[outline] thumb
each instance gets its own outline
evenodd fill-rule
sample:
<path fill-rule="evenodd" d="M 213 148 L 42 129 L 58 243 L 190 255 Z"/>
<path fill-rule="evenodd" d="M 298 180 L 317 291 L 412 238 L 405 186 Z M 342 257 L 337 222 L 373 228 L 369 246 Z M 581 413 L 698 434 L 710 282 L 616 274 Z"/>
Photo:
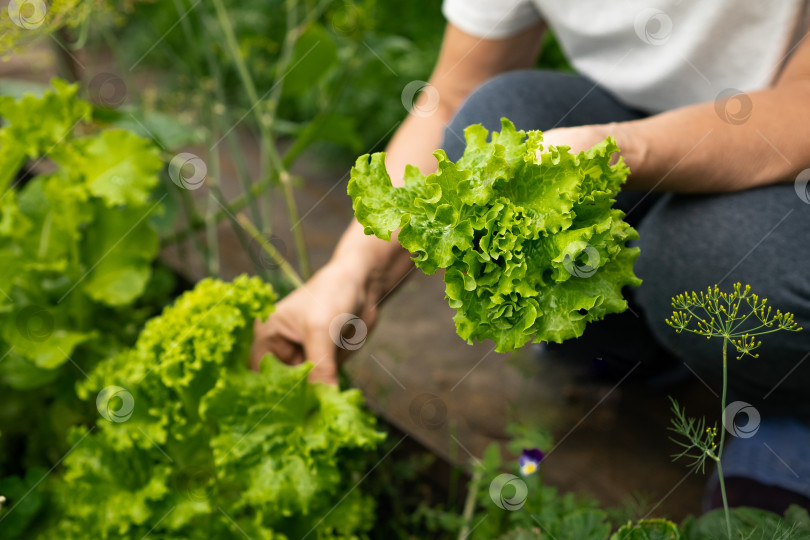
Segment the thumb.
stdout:
<path fill-rule="evenodd" d="M 314 366 L 309 375 L 310 382 L 320 382 L 336 386 L 338 385 L 336 350 L 336 346 L 329 336 L 328 332 L 310 332 L 307 336 L 304 346 L 305 358 L 313 364 Z"/>

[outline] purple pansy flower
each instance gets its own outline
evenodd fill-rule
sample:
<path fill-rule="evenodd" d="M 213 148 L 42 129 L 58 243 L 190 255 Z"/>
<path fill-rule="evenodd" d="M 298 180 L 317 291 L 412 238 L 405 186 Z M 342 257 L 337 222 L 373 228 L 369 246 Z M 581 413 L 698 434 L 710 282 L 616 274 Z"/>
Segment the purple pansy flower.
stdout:
<path fill-rule="evenodd" d="M 523 476 L 527 476 L 537 471 L 539 465 L 544 458 L 543 452 L 535 448 L 533 449 L 523 449 L 523 450 L 519 458 L 519 462 L 520 472 Z"/>

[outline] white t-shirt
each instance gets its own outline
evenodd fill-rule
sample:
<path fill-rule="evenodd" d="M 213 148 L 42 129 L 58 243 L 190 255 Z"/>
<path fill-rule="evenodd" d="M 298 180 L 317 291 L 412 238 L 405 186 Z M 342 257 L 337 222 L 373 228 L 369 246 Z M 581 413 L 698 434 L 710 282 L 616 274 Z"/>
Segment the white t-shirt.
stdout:
<path fill-rule="evenodd" d="M 443 12 L 448 21 L 467 33 L 487 39 L 501 39 L 515 34 L 543 19 L 554 32 L 563 51 L 575 69 L 615 95 L 622 102 L 649 112 L 657 112 L 695 103 L 711 101 L 730 89 L 746 92 L 766 88 L 773 83 L 791 54 L 806 35 L 810 24 L 810 0 L 659 0 L 650 2 L 637 0 L 444 0 Z"/>

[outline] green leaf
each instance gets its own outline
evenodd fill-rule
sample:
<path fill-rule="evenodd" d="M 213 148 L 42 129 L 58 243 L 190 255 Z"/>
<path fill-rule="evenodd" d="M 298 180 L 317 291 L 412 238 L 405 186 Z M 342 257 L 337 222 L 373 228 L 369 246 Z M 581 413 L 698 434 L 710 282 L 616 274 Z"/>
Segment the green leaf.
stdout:
<path fill-rule="evenodd" d="M 94 117 L 102 116 L 103 120 L 110 122 L 114 126 L 128 131 L 146 139 L 150 139 L 159 146 L 168 151 L 175 151 L 185 147 L 203 142 L 205 137 L 204 132 L 201 128 L 185 125 L 176 116 L 158 111 L 137 109 L 130 111 L 121 112 L 107 109 L 99 110 L 97 107 L 94 111 Z"/>
<path fill-rule="evenodd" d="M 305 92 L 313 87 L 329 70 L 338 60 L 337 48 L 332 38 L 322 25 L 313 22 L 296 40 L 292 59 L 285 73 L 276 73 L 277 78 L 283 77 L 283 91 L 285 95 L 294 95 Z"/>
<path fill-rule="evenodd" d="M 610 532 L 610 525 L 605 522 L 606 516 L 604 512 L 597 510 L 580 510 L 565 516 L 559 523 L 559 528 L 553 535 L 559 540 L 606 540 Z"/>
<path fill-rule="evenodd" d="M 132 344 L 140 326 L 164 304 L 171 289 L 166 278 L 151 280 L 151 269 L 157 253 L 157 237 L 150 224 L 150 213 L 159 213 L 162 204 L 152 196 L 161 164 L 157 149 L 149 142 L 121 129 L 107 130 L 92 121 L 90 105 L 76 97 L 78 86 L 55 80 L 49 90 L 20 98 L 0 97 L 0 302 L 0 386 L 3 439 L 0 443 L 0 477 L 5 476 L 7 463 L 15 469 L 43 465 L 48 470 L 70 451 L 66 434 L 70 425 L 87 425 L 97 418 L 95 403 L 80 403 L 74 387 L 101 360 Z M 26 506 L 37 501 L 41 493 L 50 491 L 62 469 L 36 479 L 41 485 L 0 521 L 0 537 L 63 538 L 71 535 L 55 530 L 41 536 L 37 534 L 57 514 L 52 499 L 43 503 L 47 511 L 22 523 Z M 141 444 L 159 439 L 166 426 L 140 417 L 132 423 Z M 122 495 L 110 501 L 110 514 L 113 518 L 116 504 L 141 516 L 149 501 L 139 501 L 135 490 L 131 498 Z M 23 171 L 29 176 L 24 184 L 8 186 Z M 112 438 L 119 449 L 133 440 L 120 436 Z M 109 478 L 98 478 L 97 492 L 105 491 Z M 30 170 L 20 171 L 26 160 L 38 165 Z M 94 457 L 87 461 L 88 468 L 99 466 Z M 84 539 L 84 530 L 75 534 Z"/>
<path fill-rule="evenodd" d="M 24 478 L 13 476 L 4 477 L 0 478 L 0 494 L 6 497 L 6 502 L 0 510 L 0 538 L 22 538 L 25 531 L 36 519 L 41 513 L 47 501 L 41 481 L 49 473 L 44 469 L 35 467 L 26 471 Z"/>
<path fill-rule="evenodd" d="M 94 402 L 102 414 L 92 432 L 75 429 L 70 440 L 76 446 L 64 460 L 66 471 L 56 490 L 64 518 L 58 525 L 59 538 L 219 538 L 233 537 L 235 525 L 253 538 L 300 538 L 312 532 L 314 538 L 362 538 L 372 525 L 373 503 L 356 485 L 363 472 L 361 452 L 374 449 L 384 436 L 376 431 L 374 417 L 364 410 L 360 392 L 307 382 L 311 363 L 289 367 L 268 355 L 257 374 L 246 369 L 254 319 L 268 317 L 275 299 L 272 289 L 258 278 L 239 277 L 232 284 L 206 278 L 147 324 L 134 346 L 101 362 L 77 388 L 81 398 Z"/>
<path fill-rule="evenodd" d="M 623 219 L 623 213 L 611 207 L 629 171 L 621 160 L 611 166 L 611 156 L 619 149 L 611 137 L 585 152 L 571 154 L 566 147 L 543 147 L 541 133 L 517 131 L 512 123 L 503 118 L 501 132 L 490 135 L 480 124 L 465 129 L 466 151 L 456 164 L 449 161 L 442 150 L 435 152 L 439 170 L 425 177 L 414 166 L 406 169 L 404 187 L 394 188 L 385 169 L 385 153 L 361 156 L 355 163 L 348 188 L 355 215 L 367 233 L 388 240 L 399 227 L 398 242 L 413 254 L 414 263 L 427 274 L 445 268 L 446 297 L 454 310 L 457 333 L 466 340 L 494 339 L 498 352 L 513 350 L 530 340 L 559 342 L 582 335 L 587 324 L 628 308 L 621 291 L 624 286 L 641 284 L 631 269 L 639 251 L 626 245 L 639 236 Z"/>
<path fill-rule="evenodd" d="M 356 152 L 362 147 L 362 140 L 357 130 L 356 121 L 352 118 L 335 114 L 330 114 L 316 118 L 311 122 L 298 134 L 293 143 L 284 155 L 284 161 L 288 166 L 308 147 L 312 144 L 320 141 L 333 143 Z"/>
<path fill-rule="evenodd" d="M 114 212 L 105 211 L 99 204 L 96 215 L 95 226 L 87 232 L 82 247 L 83 258 L 88 264 L 87 275 L 83 276 L 82 289 L 90 297 L 98 302 L 112 306 L 126 305 L 131 303 L 142 294 L 151 275 L 151 265 L 159 250 L 159 240 L 156 232 L 151 228 L 148 218 L 150 214 L 149 209 L 124 207 Z"/>
<path fill-rule="evenodd" d="M 784 517 L 787 524 L 791 525 L 795 524 L 797 528 L 806 531 L 810 531 L 810 515 L 808 510 L 797 505 L 793 504 L 786 511 Z"/>
<path fill-rule="evenodd" d="M 86 367 L 99 358 L 99 350 L 120 348 L 145 316 L 132 312 L 123 313 L 101 312 L 107 306 L 129 306 L 144 292 L 158 248 L 157 236 L 149 222 L 150 212 L 158 213 L 161 205 L 151 199 L 161 164 L 157 149 L 150 142 L 124 130 L 92 131 L 92 135 L 77 138 L 72 132 L 74 127 L 89 120 L 90 106 L 76 97 L 77 86 L 54 80 L 52 89 L 39 96 L 26 96 L 18 100 L 0 97 L 0 110 L 8 123 L 0 129 L 3 155 L 16 153 L 31 159 L 49 158 L 57 167 L 50 172 L 30 179 L 23 187 L 6 192 L 0 205 L 0 274 L 4 294 L 0 295 L 0 303 L 14 306 L 0 313 L 0 342 L 19 356 L 16 374 L 5 370 L 4 381 L 20 389 L 51 381 L 55 376 L 40 371 L 61 367 L 78 345 L 101 342 L 105 344 L 81 360 Z M 38 335 L 39 330 L 28 328 L 24 315 L 33 310 L 48 318 L 47 335 Z"/>
<path fill-rule="evenodd" d="M 731 508 L 731 529 L 737 534 L 744 538 L 797 540 L 810 538 L 810 529 L 799 520 L 794 522 L 783 518 L 776 514 L 760 509 L 744 507 Z M 683 532 L 683 540 L 711 540 L 717 538 L 725 538 L 727 534 L 725 514 L 721 508 L 707 513 L 697 518 L 691 518 L 684 523 Z"/>
<path fill-rule="evenodd" d="M 57 79 L 51 81 L 53 89 L 40 96 L 28 94 L 18 99 L 8 96 L 0 96 L 0 116 L 5 124 L 0 131 L 0 192 L 5 193 L 11 180 L 18 171 L 26 158 L 35 159 L 44 154 L 48 154 L 63 141 L 69 137 L 78 123 L 90 116 L 91 108 L 88 104 L 75 98 L 78 91 L 78 84 L 69 84 Z"/>
<path fill-rule="evenodd" d="M 59 371 L 54 369 L 47 369 L 41 368 L 21 354 L 7 351 L 7 355 L 0 364 L 0 382 L 11 388 L 22 390 L 29 390 L 38 388 L 52 382 L 59 377 Z"/>
<path fill-rule="evenodd" d="M 152 143 L 127 131 L 121 130 L 109 130 L 93 137 L 77 139 L 54 154 L 53 159 L 64 168 L 70 175 L 84 178 L 91 194 L 104 200 L 109 207 L 128 204 L 138 206 L 146 204 L 152 191 L 158 183 L 157 173 L 162 166 L 158 150 Z"/>
<path fill-rule="evenodd" d="M 497 538 L 497 540 L 533 540 L 542 539 L 543 537 L 540 530 L 515 529 Z"/>
<path fill-rule="evenodd" d="M 646 520 L 641 520 L 635 524 L 629 523 L 621 527 L 618 531 L 611 535 L 610 540 L 681 540 L 681 535 L 679 529 L 675 524 L 667 520 L 661 519 L 650 519 Z"/>

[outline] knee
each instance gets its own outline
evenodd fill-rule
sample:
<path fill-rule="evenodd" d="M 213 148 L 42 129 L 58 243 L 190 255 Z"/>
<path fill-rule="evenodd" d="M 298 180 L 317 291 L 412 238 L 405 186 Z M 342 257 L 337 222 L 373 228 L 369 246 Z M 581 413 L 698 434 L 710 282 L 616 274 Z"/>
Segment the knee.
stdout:
<path fill-rule="evenodd" d="M 460 157 L 464 147 L 463 129 L 470 124 L 481 124 L 490 131 L 500 129 L 500 119 L 507 116 L 519 130 L 547 130 L 552 128 L 630 120 L 644 116 L 638 111 L 629 109 L 591 81 L 581 76 L 553 71 L 535 70 L 523 70 L 504 73 L 489 80 L 472 92 L 462 104 L 447 127 L 443 147 L 452 160 Z"/>
<path fill-rule="evenodd" d="M 736 282 L 750 285 L 762 297 L 767 297 L 772 305 L 810 317 L 810 280 L 804 270 L 808 251 L 797 247 L 795 239 L 809 226 L 808 215 L 798 218 L 798 212 L 786 213 L 782 206 L 772 212 L 751 210 L 769 197 L 780 197 L 780 191 L 791 190 L 791 186 L 770 189 L 715 196 L 664 196 L 642 220 L 639 227 L 641 253 L 636 266 L 637 273 L 644 282 L 637 294 L 643 306 L 669 309 L 669 300 L 673 295 L 686 291 L 700 291 L 716 284 L 726 291 Z"/>
<path fill-rule="evenodd" d="M 469 125 L 480 124 L 490 131 L 500 131 L 502 117 L 508 118 L 521 130 L 547 129 L 555 125 L 564 107 L 548 103 L 553 97 L 567 94 L 554 90 L 563 87 L 569 88 L 585 85 L 585 80 L 580 77 L 563 73 L 539 70 L 519 70 L 504 73 L 491 78 L 472 91 L 459 107 L 445 130 L 442 147 L 450 159 L 456 161 L 462 155 L 465 146 L 464 129 Z"/>
<path fill-rule="evenodd" d="M 517 117 L 514 113 L 516 103 L 509 97 L 514 93 L 516 85 L 521 85 L 525 79 L 531 78 L 533 72 L 527 71 L 516 71 L 498 75 L 480 85 L 468 95 L 456 111 L 451 120 L 445 128 L 442 146 L 450 159 L 455 161 L 460 158 L 465 148 L 464 129 L 469 125 L 480 124 L 490 131 L 500 131 L 500 118 L 506 116 L 513 120 Z"/>

